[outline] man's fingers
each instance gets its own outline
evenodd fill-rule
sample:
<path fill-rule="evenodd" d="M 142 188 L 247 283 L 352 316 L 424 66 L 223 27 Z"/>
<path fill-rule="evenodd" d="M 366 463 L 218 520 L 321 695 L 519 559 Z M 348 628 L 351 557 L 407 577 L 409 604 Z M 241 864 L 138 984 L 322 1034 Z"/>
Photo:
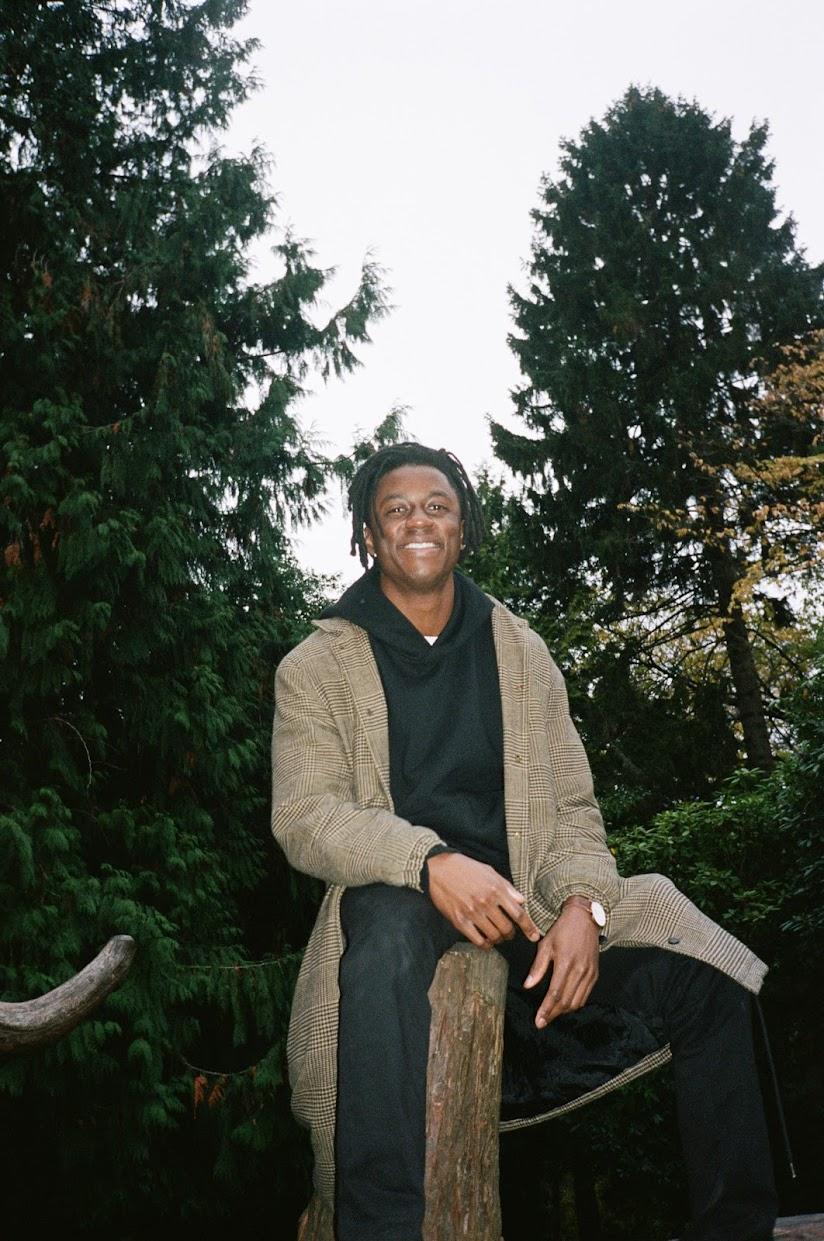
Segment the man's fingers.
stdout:
<path fill-rule="evenodd" d="M 552 959 L 552 948 L 544 938 L 539 944 L 532 965 L 523 985 L 527 988 L 534 986 L 543 978 Z"/>
<path fill-rule="evenodd" d="M 499 900 L 499 907 L 505 912 L 512 922 L 516 926 L 533 942 L 537 942 L 541 937 L 541 932 L 524 907 L 524 898 L 522 894 L 507 884 L 507 891 Z"/>
<path fill-rule="evenodd" d="M 550 986 L 544 999 L 536 1014 L 535 1023 L 538 1028 L 543 1028 L 557 1017 L 571 1010 L 570 1002 L 571 998 L 570 994 L 565 992 L 564 988 Z"/>
<path fill-rule="evenodd" d="M 493 868 L 456 852 L 436 854 L 428 860 L 429 896 L 436 908 L 473 943 L 479 943 L 478 935 L 470 932 L 469 926 L 479 929 L 484 943 L 496 943 L 512 937 L 517 927 L 534 942 L 540 939 L 541 931 L 525 911 L 525 896 Z"/>
<path fill-rule="evenodd" d="M 597 979 L 597 973 L 593 976 L 588 972 L 580 982 L 572 998 L 571 1009 L 573 1011 L 583 1007 L 587 1001 Z"/>
<path fill-rule="evenodd" d="M 561 993 L 559 989 L 549 989 L 535 1017 L 535 1025 L 539 1028 L 543 1028 L 553 1020 L 560 1013 L 559 1006 L 560 997 Z"/>
<path fill-rule="evenodd" d="M 556 958 L 553 967 L 553 971 L 547 992 L 536 1014 L 535 1023 L 540 1028 L 548 1024 L 550 1020 L 567 1010 L 567 1006 L 573 995 L 577 982 L 570 978 L 568 964 L 559 962 Z"/>
<path fill-rule="evenodd" d="M 598 976 L 589 968 L 580 969 L 574 963 L 559 971 L 557 963 L 546 995 L 536 1014 L 535 1023 L 541 1029 L 559 1016 L 583 1007 Z"/>
<path fill-rule="evenodd" d="M 541 939 L 541 932 L 533 920 L 528 914 L 525 909 L 522 908 L 512 915 L 514 921 L 527 938 L 534 942 L 536 942 Z"/>
<path fill-rule="evenodd" d="M 471 921 L 467 920 L 455 924 L 457 929 L 474 945 L 481 948 L 486 948 L 491 947 L 491 943 Z"/>
<path fill-rule="evenodd" d="M 504 939 L 512 938 L 514 931 L 513 924 L 503 911 L 496 908 L 488 911 L 480 910 L 473 911 L 469 916 L 476 929 L 482 934 L 489 943 L 493 945 Z"/>

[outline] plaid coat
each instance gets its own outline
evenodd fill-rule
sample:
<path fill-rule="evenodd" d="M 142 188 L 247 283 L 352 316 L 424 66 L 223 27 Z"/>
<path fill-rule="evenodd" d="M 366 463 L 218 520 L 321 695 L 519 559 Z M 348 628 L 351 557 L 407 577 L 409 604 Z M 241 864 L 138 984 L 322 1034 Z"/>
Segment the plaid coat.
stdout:
<path fill-rule="evenodd" d="M 272 831 L 294 868 L 325 880 L 328 887 L 305 953 L 294 996 L 287 1048 L 293 1112 L 312 1131 L 316 1192 L 331 1205 L 333 1193 L 339 961 L 344 945 L 338 916 L 344 887 L 379 882 L 420 889 L 421 866 L 439 834 L 395 816 L 390 795 L 387 708 L 367 632 L 342 617 L 316 621 L 317 630 L 284 658 L 277 671 L 273 751 Z M 583 893 L 601 901 L 607 911 L 606 946 L 658 946 L 706 961 L 757 993 L 767 968 L 741 943 L 706 917 L 664 876 L 652 874 L 621 878 L 607 843 L 583 746 L 569 717 L 564 680 L 537 633 L 497 602 L 491 618 L 499 671 L 503 722 L 506 825 L 513 883 L 525 896 L 528 912 L 543 932 L 552 924 L 568 894 Z M 575 1101 L 542 1116 L 501 1126 L 511 1128 L 545 1119 L 598 1097 L 670 1058 L 666 1046 Z"/>

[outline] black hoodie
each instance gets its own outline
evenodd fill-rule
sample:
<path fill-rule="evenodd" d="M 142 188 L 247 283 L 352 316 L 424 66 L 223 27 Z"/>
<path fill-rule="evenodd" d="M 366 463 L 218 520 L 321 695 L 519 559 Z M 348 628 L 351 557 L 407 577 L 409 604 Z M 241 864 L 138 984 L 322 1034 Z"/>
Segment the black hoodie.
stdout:
<path fill-rule="evenodd" d="M 390 788 L 396 814 L 413 823 L 432 828 L 454 849 L 488 864 L 510 878 L 505 828 L 502 726 L 499 681 L 491 624 L 492 602 L 464 575 L 455 572 L 455 600 L 451 617 L 437 640 L 431 645 L 381 591 L 378 570 L 373 567 L 348 589 L 337 603 L 324 610 L 323 617 L 343 617 L 367 630 L 386 696 L 389 726 Z"/>

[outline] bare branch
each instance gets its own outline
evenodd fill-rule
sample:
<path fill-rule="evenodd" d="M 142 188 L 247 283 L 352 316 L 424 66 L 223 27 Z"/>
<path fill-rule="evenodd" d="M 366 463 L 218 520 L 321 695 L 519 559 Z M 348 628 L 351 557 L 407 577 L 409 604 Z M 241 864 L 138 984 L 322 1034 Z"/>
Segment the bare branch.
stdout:
<path fill-rule="evenodd" d="M 10 1053 L 38 1048 L 65 1035 L 93 1011 L 127 974 L 136 950 L 135 942 L 129 935 L 119 935 L 112 938 L 95 958 L 84 969 L 61 985 L 42 996 L 22 1002 L 0 1002 L 0 1053 Z"/>

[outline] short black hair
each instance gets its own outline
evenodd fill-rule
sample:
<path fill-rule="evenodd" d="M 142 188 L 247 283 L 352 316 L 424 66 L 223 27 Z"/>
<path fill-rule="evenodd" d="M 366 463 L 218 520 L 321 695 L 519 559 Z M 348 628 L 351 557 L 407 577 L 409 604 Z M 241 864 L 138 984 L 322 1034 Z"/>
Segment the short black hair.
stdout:
<path fill-rule="evenodd" d="M 363 566 L 368 568 L 369 556 L 364 537 L 364 526 L 372 527 L 375 493 L 379 480 L 391 471 L 404 466 L 431 466 L 446 476 L 458 497 L 464 528 L 464 547 L 460 558 L 478 549 L 484 534 L 483 514 L 480 503 L 463 465 L 455 455 L 444 449 L 433 449 L 412 441 L 404 441 L 380 449 L 364 461 L 355 474 L 349 486 L 348 499 L 352 515 L 351 555 L 358 555 Z"/>

